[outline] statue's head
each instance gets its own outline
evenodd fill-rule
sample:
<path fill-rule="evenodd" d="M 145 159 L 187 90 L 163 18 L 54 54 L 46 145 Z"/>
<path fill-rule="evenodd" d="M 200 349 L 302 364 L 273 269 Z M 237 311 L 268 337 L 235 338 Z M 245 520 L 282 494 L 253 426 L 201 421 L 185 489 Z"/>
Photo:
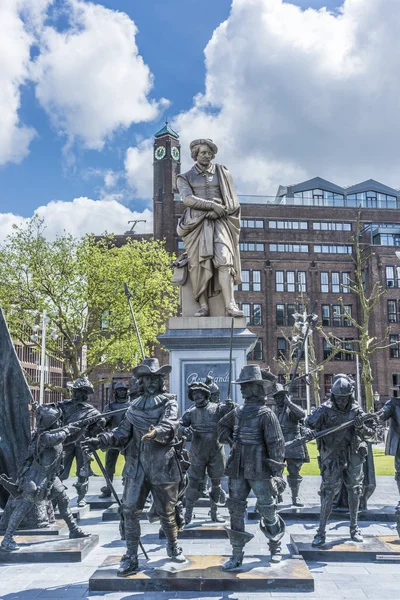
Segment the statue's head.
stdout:
<path fill-rule="evenodd" d="M 334 377 L 333 383 L 331 391 L 331 400 L 338 410 L 342 412 L 347 412 L 351 407 L 354 401 L 354 394 L 355 388 L 354 381 L 351 376 L 343 374 L 339 374 Z"/>
<path fill-rule="evenodd" d="M 271 386 L 271 382 L 263 378 L 259 365 L 246 365 L 241 371 L 238 380 L 231 382 L 234 384 L 239 384 L 240 386 L 241 393 L 245 401 L 252 399 L 251 401 L 264 402 L 268 390 Z"/>
<path fill-rule="evenodd" d="M 92 384 L 89 380 L 87 376 L 77 379 L 69 386 L 71 390 L 71 399 L 75 401 L 82 400 L 86 400 L 88 396 L 94 394 L 94 389 Z"/>
<path fill-rule="evenodd" d="M 159 362 L 157 358 L 145 358 L 142 363 L 133 369 L 133 375 L 138 378 L 139 395 L 143 394 L 148 395 L 154 395 L 165 392 L 166 390 L 164 379 L 168 376 L 171 371 L 171 366 L 167 365 L 159 366 Z"/>
<path fill-rule="evenodd" d="M 210 399 L 211 393 L 209 387 L 205 384 L 201 382 L 192 382 L 188 387 L 188 398 L 195 403 L 197 407 L 201 407 L 207 405 Z"/>
<path fill-rule="evenodd" d="M 129 387 L 125 381 L 120 381 L 115 385 L 114 392 L 114 398 L 116 402 L 124 402 L 127 400 Z"/>
<path fill-rule="evenodd" d="M 286 396 L 286 390 L 282 384 L 276 382 L 275 387 L 275 392 L 272 394 L 275 402 L 278 409 L 282 409 L 285 403 L 284 401 Z"/>
<path fill-rule="evenodd" d="M 62 411 L 53 403 L 48 404 L 39 406 L 36 411 L 36 422 L 38 430 L 48 430 L 55 427 L 59 426 L 62 415 Z"/>
<path fill-rule="evenodd" d="M 212 140 L 208 139 L 196 139 L 191 142 L 190 147 L 191 155 L 192 159 L 198 163 L 202 167 L 208 167 L 214 158 L 218 151 L 216 144 Z"/>

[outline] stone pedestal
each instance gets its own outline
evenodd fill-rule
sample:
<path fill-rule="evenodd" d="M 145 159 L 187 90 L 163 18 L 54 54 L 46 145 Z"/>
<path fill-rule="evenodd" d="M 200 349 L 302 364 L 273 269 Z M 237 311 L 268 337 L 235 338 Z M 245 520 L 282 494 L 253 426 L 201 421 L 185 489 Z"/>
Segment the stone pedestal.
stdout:
<path fill-rule="evenodd" d="M 10 563 L 36 563 L 81 562 L 98 544 L 100 538 L 96 535 L 91 535 L 85 538 L 73 539 L 56 537 L 28 536 L 16 535 L 15 540 L 20 547 L 19 551 L 7 552 L 0 549 L 0 562 L 5 564 Z"/>
<path fill-rule="evenodd" d="M 186 526 L 178 532 L 178 539 L 227 539 L 228 535 L 226 529 L 219 524 L 210 525 L 210 524 L 191 524 Z M 165 539 L 165 534 L 162 528 L 159 531 L 159 539 Z"/>
<path fill-rule="evenodd" d="M 89 591 L 119 591 L 123 592 L 146 591 L 162 592 L 166 591 L 221 592 L 225 591 L 246 592 L 266 591 L 294 589 L 298 592 L 305 591 L 312 591 L 314 587 L 314 580 L 304 560 L 300 557 L 285 557 L 280 564 L 270 564 L 264 556 L 245 556 L 243 564 L 239 571 L 231 572 L 225 572 L 221 570 L 221 566 L 229 557 L 219 555 L 193 555 L 187 557 L 186 563 L 180 564 L 171 562 L 168 558 L 152 558 L 147 562 L 141 559 L 139 572 L 124 578 L 117 577 L 117 568 L 121 556 L 109 556 L 102 565 L 89 579 Z"/>
<path fill-rule="evenodd" d="M 177 395 L 181 413 L 190 406 L 187 396 L 187 386 L 194 381 L 204 381 L 208 375 L 214 377 L 215 382 L 220 388 L 222 402 L 226 399 L 228 390 L 229 358 L 232 319 L 228 317 L 177 317 L 169 319 L 167 332 L 158 337 L 159 341 L 169 352 L 170 356 L 169 363 L 172 367 L 172 372 L 170 378 L 170 391 Z M 234 319 L 232 379 L 235 380 L 239 375 L 240 371 L 247 363 L 246 355 L 254 346 L 257 340 L 257 335 L 248 330 L 244 318 Z M 240 393 L 237 386 L 233 384 L 231 394 L 234 401 L 241 401 Z"/>
<path fill-rule="evenodd" d="M 353 541 L 348 537 L 337 535 L 327 535 L 325 545 L 318 547 L 312 547 L 313 535 L 308 534 L 291 534 L 290 541 L 295 553 L 301 555 L 306 560 L 315 561 L 355 562 L 378 561 L 387 562 L 393 561 L 397 562 L 400 561 L 400 541 L 398 537 L 393 535 L 385 536 L 364 536 L 364 542 L 358 543 Z"/>

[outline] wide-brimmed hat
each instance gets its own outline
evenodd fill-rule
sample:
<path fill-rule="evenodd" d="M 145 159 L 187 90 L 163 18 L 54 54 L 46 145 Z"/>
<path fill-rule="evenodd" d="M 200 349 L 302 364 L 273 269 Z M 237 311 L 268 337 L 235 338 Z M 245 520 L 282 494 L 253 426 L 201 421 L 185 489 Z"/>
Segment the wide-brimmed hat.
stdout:
<path fill-rule="evenodd" d="M 215 155 L 216 155 L 218 151 L 218 147 L 217 146 L 211 139 L 201 138 L 202 139 L 197 139 L 192 141 L 190 144 L 190 149 L 191 153 L 192 151 L 195 146 L 202 145 L 208 145 L 212 150 Z"/>
<path fill-rule="evenodd" d="M 286 393 L 287 390 L 286 389 L 283 385 L 279 383 L 275 383 L 274 388 L 274 392 L 273 390 L 272 396 L 274 396 L 282 393 Z"/>
<path fill-rule="evenodd" d="M 189 400 L 193 401 L 193 392 L 197 390 L 203 391 L 207 397 L 208 398 L 210 397 L 211 393 L 211 391 L 209 387 L 204 383 L 200 381 L 197 381 L 190 384 L 189 383 L 188 390 L 188 396 Z"/>
<path fill-rule="evenodd" d="M 160 367 L 159 362 L 157 358 L 145 358 L 142 363 L 135 367 L 132 372 L 135 377 L 140 377 L 146 375 L 159 375 L 165 377 L 171 372 L 172 368 L 170 365 L 164 365 Z"/>
<path fill-rule="evenodd" d="M 84 376 L 84 377 L 76 379 L 73 383 L 69 383 L 66 385 L 72 389 L 72 390 L 77 389 L 81 389 L 87 392 L 88 394 L 89 395 L 94 394 L 94 389 L 93 385 L 90 381 L 87 376 Z"/>
<path fill-rule="evenodd" d="M 127 382 L 123 380 L 121 380 L 117 382 L 114 388 L 114 390 L 119 389 L 123 389 L 128 390 L 129 388 L 129 386 Z"/>
<path fill-rule="evenodd" d="M 259 365 L 248 365 L 243 367 L 240 373 L 238 380 L 231 382 L 234 384 L 250 383 L 253 382 L 260 383 L 265 388 L 272 386 L 270 381 L 263 379 L 260 367 Z"/>

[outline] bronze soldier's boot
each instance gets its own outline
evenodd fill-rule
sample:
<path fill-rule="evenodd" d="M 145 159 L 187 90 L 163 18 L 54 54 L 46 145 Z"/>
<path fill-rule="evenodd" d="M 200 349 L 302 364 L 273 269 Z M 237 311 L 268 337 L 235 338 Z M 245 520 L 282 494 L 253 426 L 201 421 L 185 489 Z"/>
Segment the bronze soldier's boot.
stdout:
<path fill-rule="evenodd" d="M 175 512 L 170 515 L 160 516 L 161 525 L 165 534 L 167 541 L 167 555 L 176 562 L 180 562 L 181 563 L 186 561 L 186 558 L 183 553 L 183 549 L 179 546 L 177 541 L 178 533 L 178 527 L 175 518 Z"/>
<path fill-rule="evenodd" d="M 292 505 L 298 507 L 303 507 L 304 505 L 300 500 L 299 495 L 299 491 L 300 485 L 303 479 L 302 477 L 297 478 L 288 476 L 287 481 L 291 491 L 292 501 Z"/>
<path fill-rule="evenodd" d="M 218 506 L 211 499 L 211 506 L 210 513 L 211 521 L 214 522 L 219 523 L 223 523 L 225 522 L 225 518 L 218 512 Z"/>
<path fill-rule="evenodd" d="M 6 531 L 3 539 L 1 545 L 1 549 L 8 552 L 19 550 L 19 547 L 16 543 L 13 537 L 21 522 L 26 515 L 34 504 L 27 499 L 21 499 L 18 503 L 11 515 L 8 522 Z"/>
<path fill-rule="evenodd" d="M 267 538 L 271 556 L 271 562 L 277 563 L 281 561 L 282 555 L 281 544 L 281 540 L 285 532 L 285 524 L 283 520 L 277 512 L 275 503 L 267 504 L 263 504 L 259 503 L 259 510 L 261 517 L 259 526 L 261 530 Z"/>
<path fill-rule="evenodd" d="M 193 516 L 194 504 L 188 503 L 187 501 L 186 505 L 185 514 L 184 520 L 186 525 L 190 524 L 192 520 Z"/>
<path fill-rule="evenodd" d="M 207 475 L 206 475 L 203 481 L 199 486 L 200 499 L 201 498 L 208 498 L 207 481 Z"/>
<path fill-rule="evenodd" d="M 65 491 L 56 497 L 61 518 L 65 521 L 69 530 L 69 539 L 75 539 L 89 537 L 90 533 L 85 533 L 77 524 L 75 520 L 69 507 L 69 500 L 67 495 Z"/>
<path fill-rule="evenodd" d="M 79 475 L 77 481 L 73 486 L 76 488 L 78 496 L 77 501 L 77 505 L 78 507 L 82 507 L 86 505 L 85 497 L 88 491 L 89 485 L 89 480 Z"/>
<path fill-rule="evenodd" d="M 210 493 L 209 492 L 211 507 L 210 514 L 212 522 L 217 522 L 222 523 L 226 521 L 218 512 L 218 505 L 221 499 L 221 495 L 222 487 L 221 489 L 220 479 L 212 479 L 212 487 Z"/>
<path fill-rule="evenodd" d="M 140 531 L 139 516 L 141 516 L 124 509 L 123 513 L 124 521 L 124 528 L 127 548 L 126 553 L 121 557 L 119 568 L 116 575 L 120 577 L 125 577 L 135 572 L 139 569 L 138 554 L 138 548 L 140 536 Z"/>
<path fill-rule="evenodd" d="M 101 491 L 101 494 L 98 496 L 101 498 L 107 498 L 111 497 L 111 490 L 107 487 L 109 486 L 103 486 L 100 491 Z"/>
<path fill-rule="evenodd" d="M 254 535 L 244 531 L 238 531 L 225 527 L 229 537 L 232 548 L 232 554 L 230 558 L 221 566 L 221 570 L 226 571 L 233 571 L 238 570 L 241 566 L 243 561 L 244 555 L 243 547 L 247 544 L 252 538 L 253 540 Z"/>
<path fill-rule="evenodd" d="M 321 503 L 320 522 L 319 527 L 312 543 L 312 546 L 317 547 L 324 545 L 326 540 L 326 526 L 330 515 L 332 510 L 334 490 L 321 490 L 320 494 L 321 496 Z"/>
<path fill-rule="evenodd" d="M 350 517 L 350 536 L 353 541 L 361 543 L 364 541 L 361 531 L 357 525 L 358 517 L 358 512 L 360 500 L 360 497 L 356 490 L 348 488 L 348 498 Z"/>

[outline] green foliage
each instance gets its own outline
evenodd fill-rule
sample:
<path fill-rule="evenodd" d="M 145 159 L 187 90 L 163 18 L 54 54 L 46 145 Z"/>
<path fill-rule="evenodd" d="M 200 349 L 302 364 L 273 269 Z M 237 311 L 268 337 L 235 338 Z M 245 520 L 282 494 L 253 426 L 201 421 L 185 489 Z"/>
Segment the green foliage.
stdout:
<path fill-rule="evenodd" d="M 171 258 L 161 241 L 129 239 L 123 247 L 117 247 L 111 235 L 98 239 L 90 234 L 78 240 L 65 233 L 50 241 L 44 236 L 45 227 L 43 221 L 35 215 L 26 227 L 17 227 L 0 248 L 0 302 L 5 312 L 12 336 L 24 342 L 31 332 L 31 327 L 40 322 L 39 314 L 46 309 L 55 338 L 47 337 L 47 355 L 63 362 L 68 375 L 72 380 L 84 374 L 90 375 L 97 366 L 106 365 L 113 370 L 129 369 L 142 359 L 123 286 L 127 283 L 133 295 L 132 302 L 146 355 L 150 355 L 157 336 L 164 331 L 167 318 L 176 314 L 178 299 L 177 289 L 172 284 Z M 87 352 L 87 367 L 81 368 L 81 356 Z M 39 350 L 40 340 L 35 344 Z"/>

